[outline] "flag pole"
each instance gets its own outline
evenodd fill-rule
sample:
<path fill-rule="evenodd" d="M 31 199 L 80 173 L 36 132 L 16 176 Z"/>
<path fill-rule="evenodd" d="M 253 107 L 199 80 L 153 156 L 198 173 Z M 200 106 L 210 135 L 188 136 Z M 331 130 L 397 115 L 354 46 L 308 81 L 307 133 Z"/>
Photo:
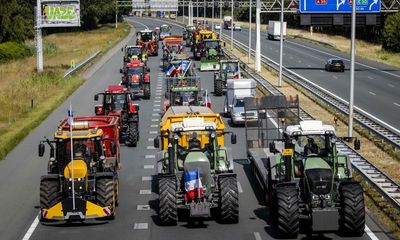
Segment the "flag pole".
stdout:
<path fill-rule="evenodd" d="M 70 102 L 70 106 L 68 114 L 68 120 L 70 128 L 70 145 L 71 161 L 71 165 L 72 171 L 71 169 L 72 185 L 72 196 L 73 210 L 75 210 L 75 197 L 74 180 L 74 167 L 73 150 L 73 143 L 72 132 L 73 118 L 72 105 Z"/>

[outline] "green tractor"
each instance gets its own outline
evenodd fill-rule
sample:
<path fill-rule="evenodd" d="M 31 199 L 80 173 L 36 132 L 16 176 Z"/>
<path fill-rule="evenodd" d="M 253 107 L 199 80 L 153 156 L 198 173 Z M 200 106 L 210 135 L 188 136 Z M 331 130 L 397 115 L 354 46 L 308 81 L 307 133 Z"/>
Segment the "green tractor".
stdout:
<path fill-rule="evenodd" d="M 219 71 L 214 73 L 214 94 L 217 96 L 222 96 L 223 94 L 224 89 L 226 89 L 227 80 L 230 79 L 240 79 L 241 75 L 239 65 L 239 60 L 236 60 L 231 59 L 227 60 L 220 60 L 219 67 Z"/>
<path fill-rule="evenodd" d="M 224 123 L 220 115 L 212 112 L 209 108 L 196 106 L 171 106 L 162 118 L 161 131 L 161 137 L 154 139 L 154 146 L 159 149 L 161 140 L 161 158 L 158 162 L 159 212 L 158 212 L 160 223 L 164 225 L 176 225 L 178 220 L 184 220 L 180 217 L 185 215 L 189 222 L 195 219 L 201 220 L 216 215 L 222 223 L 237 223 L 239 219 L 238 189 L 236 175 L 233 171 L 233 159 L 229 156 L 230 150 L 224 146 L 224 135 L 229 133 L 224 131 Z M 236 144 L 236 136 L 231 132 L 231 143 Z"/>
<path fill-rule="evenodd" d="M 320 121 L 312 120 L 298 121 L 299 112 L 298 97 L 288 99 L 283 96 L 265 96 L 261 98 L 245 98 L 245 112 L 258 111 L 259 120 L 257 124 L 246 124 L 247 150 L 254 176 L 264 191 L 266 200 L 269 206 L 272 222 L 279 236 L 288 237 L 296 237 L 300 227 L 300 220 L 305 221 L 306 233 L 338 231 L 344 235 L 353 237 L 363 235 L 365 223 L 365 210 L 363 190 L 359 183 L 352 180 L 352 169 L 350 159 L 345 155 L 337 151 L 336 144 L 339 140 L 335 135 L 335 130 L 333 126 L 324 124 Z M 359 149 L 360 143 L 356 138 L 355 149 Z"/>
<path fill-rule="evenodd" d="M 219 70 L 219 61 L 224 55 L 222 49 L 220 45 L 220 40 L 216 40 L 208 39 L 207 40 L 203 40 L 203 44 L 204 46 L 201 53 L 201 62 L 200 71 L 214 71 Z"/>

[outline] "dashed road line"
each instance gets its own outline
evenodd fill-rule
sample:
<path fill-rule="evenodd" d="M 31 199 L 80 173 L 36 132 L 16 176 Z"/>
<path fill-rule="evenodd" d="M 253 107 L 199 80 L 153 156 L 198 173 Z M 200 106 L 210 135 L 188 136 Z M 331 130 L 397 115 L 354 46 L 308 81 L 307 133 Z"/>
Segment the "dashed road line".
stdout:
<path fill-rule="evenodd" d="M 134 229 L 137 230 L 147 230 L 148 228 L 148 223 L 135 223 L 134 225 Z"/>
<path fill-rule="evenodd" d="M 144 165 L 144 169 L 154 169 L 154 165 Z"/>
<path fill-rule="evenodd" d="M 153 146 L 147 146 L 147 149 L 150 150 L 157 149 Z"/>
<path fill-rule="evenodd" d="M 336 79 L 337 79 L 339 78 L 335 75 L 331 76 Z"/>
<path fill-rule="evenodd" d="M 159 116 L 159 114 L 157 113 L 153 113 L 152 116 Z"/>
<path fill-rule="evenodd" d="M 142 176 L 142 181 L 152 181 L 152 176 Z"/>
<path fill-rule="evenodd" d="M 375 79 L 373 77 L 369 76 L 366 78 L 371 79 Z"/>
<path fill-rule="evenodd" d="M 145 155 L 145 159 L 154 159 L 155 157 L 155 155 Z"/>
<path fill-rule="evenodd" d="M 161 99 L 161 97 L 160 96 L 156 96 L 155 99 Z"/>
<path fill-rule="evenodd" d="M 395 86 L 392 84 L 387 84 L 388 86 L 393 88 Z"/>
<path fill-rule="evenodd" d="M 376 93 L 369 91 L 369 95 L 370 94 L 374 96 L 376 95 Z"/>
<path fill-rule="evenodd" d="M 139 191 L 139 194 L 142 195 L 146 195 L 151 194 L 151 190 L 149 189 L 143 189 Z"/>
<path fill-rule="evenodd" d="M 150 206 L 148 205 L 137 205 L 137 210 L 140 211 L 146 211 L 150 210 Z"/>
<path fill-rule="evenodd" d="M 154 107 L 153 111 L 159 112 L 160 110 L 161 109 L 155 108 Z"/>
<path fill-rule="evenodd" d="M 39 216 L 36 216 L 36 217 L 27 231 L 24 236 L 22 240 L 29 240 L 31 236 L 35 230 L 39 222 Z"/>
<path fill-rule="evenodd" d="M 253 235 L 254 233 L 255 240 L 262 240 L 261 236 L 259 232 L 254 232 Z"/>
<path fill-rule="evenodd" d="M 150 142 L 154 141 L 154 138 L 148 138 L 149 143 Z"/>
<path fill-rule="evenodd" d="M 160 101 L 162 100 L 156 100 L 153 102 L 158 103 L 162 102 Z"/>
<path fill-rule="evenodd" d="M 155 128 L 159 127 L 159 125 L 150 125 L 150 127 Z"/>
<path fill-rule="evenodd" d="M 239 181 L 237 181 L 238 192 L 241 193 L 243 193 L 243 190 Z"/>
<path fill-rule="evenodd" d="M 161 107 L 161 105 L 159 104 L 154 104 L 153 107 L 156 108 L 157 107 Z"/>
<path fill-rule="evenodd" d="M 159 119 L 153 119 L 150 121 L 154 122 L 159 121 Z"/>
<path fill-rule="evenodd" d="M 149 131 L 150 134 L 158 134 L 158 131 Z"/>
<path fill-rule="evenodd" d="M 393 104 L 399 107 L 400 107 L 400 104 L 395 102 Z"/>

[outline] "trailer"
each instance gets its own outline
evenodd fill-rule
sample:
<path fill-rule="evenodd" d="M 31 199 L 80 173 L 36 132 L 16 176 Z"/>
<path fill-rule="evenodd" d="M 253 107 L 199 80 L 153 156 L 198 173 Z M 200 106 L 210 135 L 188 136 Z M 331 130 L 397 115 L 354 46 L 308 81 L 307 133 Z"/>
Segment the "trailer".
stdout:
<path fill-rule="evenodd" d="M 281 24 L 280 21 L 269 21 L 268 25 L 267 38 L 270 40 L 279 40 L 280 38 L 280 28 Z M 283 40 L 285 40 L 286 36 L 287 22 L 284 22 L 283 25 Z"/>

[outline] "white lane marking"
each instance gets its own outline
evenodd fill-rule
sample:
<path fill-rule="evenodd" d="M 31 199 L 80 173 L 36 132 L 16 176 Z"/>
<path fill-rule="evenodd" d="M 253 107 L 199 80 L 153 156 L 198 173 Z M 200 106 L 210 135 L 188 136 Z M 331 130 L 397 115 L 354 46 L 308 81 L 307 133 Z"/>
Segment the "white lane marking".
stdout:
<path fill-rule="evenodd" d="M 35 230 L 39 222 L 39 216 L 36 216 L 36 217 L 25 234 L 22 240 L 29 240 L 31 236 Z"/>
<path fill-rule="evenodd" d="M 158 97 L 161 96 L 161 92 L 157 92 L 156 95 L 156 99 L 157 97 L 158 95 Z"/>
<path fill-rule="evenodd" d="M 145 159 L 154 159 L 155 157 L 155 155 L 145 155 Z"/>
<path fill-rule="evenodd" d="M 322 70 L 320 70 L 320 72 L 325 72 Z"/>
<path fill-rule="evenodd" d="M 313 66 L 309 65 L 307 66 L 310 68 Z"/>
<path fill-rule="evenodd" d="M 154 104 L 153 106 L 154 108 L 161 107 L 161 105 L 159 104 Z"/>
<path fill-rule="evenodd" d="M 369 76 L 366 78 L 371 79 L 375 79 L 373 77 Z"/>
<path fill-rule="evenodd" d="M 365 226 L 365 233 L 367 233 L 367 234 L 370 238 L 372 240 L 379 240 L 379 239 L 371 230 L 366 224 Z"/>
<path fill-rule="evenodd" d="M 143 26 L 147 29 L 149 29 L 148 26 L 140 22 L 132 20 L 133 19 L 129 19 L 129 21 L 139 24 Z"/>
<path fill-rule="evenodd" d="M 159 119 L 153 119 L 150 121 L 154 122 L 159 121 Z"/>
<path fill-rule="evenodd" d="M 237 181 L 238 192 L 241 193 L 243 193 L 243 190 L 239 181 Z"/>
<path fill-rule="evenodd" d="M 400 107 L 400 104 L 395 102 L 393 104 L 399 107 Z"/>
<path fill-rule="evenodd" d="M 290 43 L 302 47 L 315 51 L 331 56 L 337 58 L 343 59 L 345 61 L 350 62 L 350 60 L 346 59 L 344 59 L 336 55 L 329 53 L 328 53 L 324 51 L 302 45 L 291 41 L 287 41 Z M 355 63 L 362 66 L 375 70 L 377 70 L 390 75 L 392 76 L 399 77 L 400 79 L 400 75 L 395 74 L 382 70 L 380 70 L 374 67 L 372 67 L 356 61 Z"/>
<path fill-rule="evenodd" d="M 155 99 L 161 99 L 161 97 L 160 96 L 156 96 Z"/>
<path fill-rule="evenodd" d="M 154 165 L 144 165 L 144 169 L 154 169 Z"/>
<path fill-rule="evenodd" d="M 148 229 L 148 223 L 135 223 L 134 225 L 134 229 L 137 230 L 144 230 Z"/>
<path fill-rule="evenodd" d="M 153 109 L 153 111 L 159 112 L 161 110 L 157 109 Z"/>
<path fill-rule="evenodd" d="M 158 103 L 162 102 L 160 101 L 162 100 L 156 100 L 153 102 Z"/>
<path fill-rule="evenodd" d="M 262 240 L 261 236 L 259 232 L 254 232 L 253 235 L 254 233 L 255 240 Z"/>
<path fill-rule="evenodd" d="M 389 84 L 387 84 L 388 86 L 393 88 L 394 86 L 395 85 Z"/>
<path fill-rule="evenodd" d="M 146 195 L 151 194 L 151 190 L 149 189 L 142 189 L 144 190 L 140 190 L 139 193 L 141 195 Z"/>
<path fill-rule="evenodd" d="M 157 131 L 149 131 L 150 134 L 157 134 L 159 132 Z"/>
<path fill-rule="evenodd" d="M 157 149 L 153 146 L 147 146 L 147 149 L 150 150 Z"/>
<path fill-rule="evenodd" d="M 374 96 L 376 95 L 376 93 L 369 91 L 369 95 L 370 94 Z"/>
<path fill-rule="evenodd" d="M 157 113 L 153 113 L 152 116 L 159 116 L 159 114 Z"/>
<path fill-rule="evenodd" d="M 137 205 L 137 210 L 140 211 L 146 211 L 150 210 L 150 206 L 148 205 Z"/>
<path fill-rule="evenodd" d="M 337 79 L 339 78 L 335 75 L 331 76 L 336 79 Z"/>
<path fill-rule="evenodd" d="M 150 127 L 155 128 L 160 127 L 157 125 L 150 125 Z"/>
<path fill-rule="evenodd" d="M 142 181 L 151 181 L 152 180 L 152 176 L 142 176 Z"/>

